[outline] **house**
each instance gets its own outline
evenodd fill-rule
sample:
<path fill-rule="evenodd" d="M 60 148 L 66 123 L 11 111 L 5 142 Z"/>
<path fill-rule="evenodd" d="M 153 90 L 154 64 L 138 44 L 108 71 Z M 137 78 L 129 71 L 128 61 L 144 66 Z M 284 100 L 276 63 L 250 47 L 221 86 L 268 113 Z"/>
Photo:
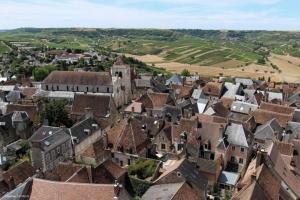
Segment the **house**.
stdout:
<path fill-rule="evenodd" d="M 255 159 L 251 161 L 243 179 L 238 183 L 239 192 L 233 196 L 233 199 L 276 199 L 298 199 L 300 195 L 300 191 L 298 185 L 300 184 L 300 180 L 295 173 L 292 172 L 290 163 L 291 156 L 285 154 L 291 154 L 286 152 L 286 144 L 273 143 L 266 149 L 258 151 Z"/>
<path fill-rule="evenodd" d="M 173 152 L 174 150 L 172 142 L 171 131 L 171 124 L 169 123 L 165 123 L 165 124 L 161 131 L 155 136 L 153 140 L 153 144 L 155 145 L 155 149 L 157 153 L 161 155 L 161 156 L 167 153 Z"/>
<path fill-rule="evenodd" d="M 198 170 L 192 163 L 185 159 L 182 159 L 174 161 L 172 165 L 166 167 L 164 172 L 154 181 L 154 185 L 166 184 L 179 183 L 185 182 L 189 184 L 196 192 L 197 196 L 201 198 L 202 199 L 206 199 L 207 181 L 207 180 Z"/>
<path fill-rule="evenodd" d="M 263 124 L 275 118 L 277 119 L 281 127 L 285 127 L 289 121 L 292 121 L 293 117 L 294 109 L 289 107 L 280 105 L 262 102 L 259 108 L 250 114 L 255 118 L 256 123 L 261 124 Z"/>
<path fill-rule="evenodd" d="M 69 130 L 70 135 L 72 139 L 72 142 L 74 154 L 76 162 L 82 162 L 81 154 L 87 150 L 88 148 L 102 137 L 103 137 L 103 131 L 100 127 L 96 120 L 95 120 L 91 117 L 86 117 L 88 118 L 81 120 L 83 121 L 78 122 L 72 126 Z"/>
<path fill-rule="evenodd" d="M 130 118 L 121 121 L 117 123 L 114 127 L 107 131 L 107 147 L 111 150 L 112 154 L 112 160 L 118 164 L 122 167 L 131 164 L 135 157 L 140 156 L 145 157 L 148 152 L 148 146 L 150 142 L 148 138 L 148 133 L 144 131 L 146 127 L 138 120 L 134 118 Z"/>
<path fill-rule="evenodd" d="M 202 93 L 203 91 L 204 95 L 208 96 L 213 99 L 219 99 L 220 95 L 221 96 L 223 85 L 222 83 L 213 82 L 208 82 L 202 89 Z"/>
<path fill-rule="evenodd" d="M 183 85 L 184 81 L 181 76 L 177 74 L 173 74 L 170 79 L 166 80 L 166 84 L 164 84 L 168 86 L 173 85 Z"/>
<path fill-rule="evenodd" d="M 108 126 L 112 125 L 116 119 L 116 113 L 117 115 L 116 106 L 113 100 L 110 96 L 100 95 L 94 95 L 76 94 L 74 100 L 71 111 L 71 118 L 77 121 L 88 115 L 93 116 L 95 120 L 96 119 L 99 124 L 100 127 L 104 129 Z"/>
<path fill-rule="evenodd" d="M 40 111 L 37 105 L 33 104 L 8 104 L 6 113 L 14 112 L 15 111 L 25 112 L 29 115 L 28 116 L 32 122 L 37 122 L 39 119 L 39 113 Z"/>
<path fill-rule="evenodd" d="M 103 163 L 95 167 L 92 171 L 93 183 L 100 184 L 111 184 L 115 182 L 117 179 L 118 183 L 125 183 L 126 175 L 126 170 L 121 167 L 110 160 L 108 160 Z"/>
<path fill-rule="evenodd" d="M 179 107 L 175 106 L 165 105 L 163 109 L 163 117 L 166 121 L 174 123 L 176 123 L 181 119 L 182 115 L 182 111 Z"/>
<path fill-rule="evenodd" d="M 0 146 L 5 146 L 21 138 L 24 139 L 28 139 L 31 135 L 31 123 L 26 112 L 22 112 L 16 111 L 15 112 L 11 112 L 0 117 Z"/>
<path fill-rule="evenodd" d="M 202 198 L 198 196 L 196 191 L 194 190 L 192 186 L 185 182 L 180 182 L 180 183 L 160 184 L 151 186 L 142 197 L 141 199 L 144 200 L 151 200 L 155 199 L 166 200 L 178 200 L 182 199 L 197 200 L 201 200 Z"/>
<path fill-rule="evenodd" d="M 143 110 L 142 103 L 138 102 L 132 102 L 129 106 L 125 108 L 124 112 L 128 114 L 134 114 L 132 115 L 137 114 L 141 114 Z"/>
<path fill-rule="evenodd" d="M 147 113 L 148 116 L 151 116 L 162 117 L 163 113 L 163 109 L 165 105 L 174 105 L 174 102 L 168 93 L 162 93 L 148 92 L 141 97 L 136 101 L 142 103 L 142 105 L 145 109 Z"/>
<path fill-rule="evenodd" d="M 247 87 L 253 86 L 254 83 L 253 80 L 244 78 L 235 78 L 235 83 L 239 83 Z"/>
<path fill-rule="evenodd" d="M 234 84 L 229 82 L 225 82 L 224 84 L 224 88 L 223 93 L 224 93 L 222 97 L 233 99 L 236 99 L 236 95 L 242 94 L 241 93 L 242 89 L 242 85 L 239 83 Z"/>
<path fill-rule="evenodd" d="M 243 125 L 234 123 L 232 123 L 228 125 L 226 130 L 224 134 L 225 138 L 225 146 L 227 143 L 227 148 L 225 156 L 225 163 L 226 167 L 225 168 L 229 169 L 234 172 L 239 172 L 243 171 L 245 167 L 251 152 L 251 147 L 249 143 L 248 138 L 246 134 L 246 130 L 244 129 Z"/>
<path fill-rule="evenodd" d="M 72 144 L 71 137 L 68 132 L 68 131 L 62 128 L 56 127 L 46 126 L 42 126 L 35 132 L 29 140 L 31 148 L 31 155 L 32 165 L 37 169 L 39 169 L 44 172 L 53 170 L 57 166 L 59 162 L 72 158 Z"/>

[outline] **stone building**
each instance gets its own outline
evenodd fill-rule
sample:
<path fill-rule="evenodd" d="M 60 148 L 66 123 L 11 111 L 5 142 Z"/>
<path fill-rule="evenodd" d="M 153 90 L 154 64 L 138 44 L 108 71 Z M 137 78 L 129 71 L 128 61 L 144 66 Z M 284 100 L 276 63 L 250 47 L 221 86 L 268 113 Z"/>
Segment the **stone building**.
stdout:
<path fill-rule="evenodd" d="M 57 127 L 46 126 L 42 126 L 37 130 L 29 140 L 31 148 L 31 155 L 32 165 L 37 169 L 39 169 L 44 172 L 53 170 L 59 163 L 68 159 L 71 158 L 72 154 L 71 136 L 67 132 L 65 129 Z"/>

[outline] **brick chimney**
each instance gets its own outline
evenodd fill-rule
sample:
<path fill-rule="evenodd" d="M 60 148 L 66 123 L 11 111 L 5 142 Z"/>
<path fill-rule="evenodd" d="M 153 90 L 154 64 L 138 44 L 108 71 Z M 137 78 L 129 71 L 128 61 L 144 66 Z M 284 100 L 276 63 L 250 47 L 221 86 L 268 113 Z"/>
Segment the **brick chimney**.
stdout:
<path fill-rule="evenodd" d="M 119 197 L 122 185 L 119 184 L 117 180 L 115 180 L 114 189 L 114 196 L 115 194 L 114 199 L 117 200 L 119 199 Z"/>
<path fill-rule="evenodd" d="M 135 111 L 135 107 L 133 105 L 131 108 L 132 113 L 136 112 Z"/>

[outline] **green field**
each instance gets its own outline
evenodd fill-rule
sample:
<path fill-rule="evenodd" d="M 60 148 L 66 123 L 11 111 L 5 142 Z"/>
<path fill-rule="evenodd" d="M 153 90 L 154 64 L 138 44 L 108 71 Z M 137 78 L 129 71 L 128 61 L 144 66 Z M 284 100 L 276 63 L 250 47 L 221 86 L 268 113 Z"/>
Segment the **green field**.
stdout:
<path fill-rule="evenodd" d="M 0 54 L 6 53 L 10 51 L 10 50 L 1 40 L 0 42 Z"/>
<path fill-rule="evenodd" d="M 17 41 L 30 42 L 29 46 L 39 48 L 46 47 L 62 49 L 69 48 L 74 49 L 95 50 L 99 51 L 103 49 L 114 51 L 120 53 L 126 53 L 136 55 L 157 55 L 168 61 L 190 64 L 212 66 L 226 61 L 237 60 L 238 65 L 232 65 L 232 68 L 239 67 L 251 63 L 256 63 L 260 60 L 266 59 L 270 52 L 283 55 L 291 55 L 296 57 L 300 57 L 300 32 L 253 31 L 216 31 L 194 30 L 168 30 L 146 29 L 46 29 L 24 28 L 0 33 L 0 40 L 9 41 Z M 5 47 L 0 46 L 0 53 L 6 52 Z"/>

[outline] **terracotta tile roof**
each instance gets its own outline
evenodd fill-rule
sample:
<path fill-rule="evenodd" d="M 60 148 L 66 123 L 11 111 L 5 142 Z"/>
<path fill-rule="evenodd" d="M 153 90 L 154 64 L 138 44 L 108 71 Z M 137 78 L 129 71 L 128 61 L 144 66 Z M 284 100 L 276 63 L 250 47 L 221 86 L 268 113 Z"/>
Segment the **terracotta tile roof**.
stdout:
<path fill-rule="evenodd" d="M 193 88 L 192 86 L 188 86 L 176 85 L 172 84 L 174 85 L 171 85 L 171 88 L 175 91 L 177 99 L 178 98 L 186 98 L 191 96 L 191 92 Z"/>
<path fill-rule="evenodd" d="M 167 104 L 170 100 L 169 94 L 165 93 L 146 93 L 136 102 L 138 102 L 142 103 L 145 108 L 153 108 L 162 107 Z"/>
<path fill-rule="evenodd" d="M 198 124 L 196 120 L 182 119 L 184 118 L 182 118 L 179 123 L 179 125 L 175 125 L 173 124 L 171 128 L 171 132 L 173 141 L 175 140 L 179 141 L 181 139 L 181 135 L 184 131 L 187 135 L 187 139 L 188 139 L 187 143 L 193 144 L 197 144 L 198 143 L 197 138 L 197 126 Z"/>
<path fill-rule="evenodd" d="M 193 200 L 204 200 L 203 198 L 199 196 L 193 187 L 186 183 L 185 183 L 179 190 L 175 195 L 172 200 L 182 200 L 186 199 Z"/>
<path fill-rule="evenodd" d="M 118 139 L 120 136 L 123 130 L 124 130 L 127 123 L 126 120 L 122 120 L 118 122 L 115 126 L 108 130 L 107 135 L 108 144 L 112 144 L 113 146 L 114 148 L 116 144 Z"/>
<path fill-rule="evenodd" d="M 110 108 L 113 100 L 110 96 L 100 95 L 92 95 L 76 94 L 74 98 L 74 100 L 72 108 L 72 114 L 81 116 L 85 114 L 86 109 L 90 109 L 90 110 L 96 118 L 101 117 L 106 117 L 109 113 L 110 115 Z"/>
<path fill-rule="evenodd" d="M 28 114 L 28 118 L 29 117 L 31 121 L 34 121 L 38 119 L 38 113 L 39 115 L 38 107 L 35 105 L 19 104 L 8 104 L 7 106 L 7 110 L 6 112 L 8 113 L 16 111 L 24 111 Z"/>
<path fill-rule="evenodd" d="M 122 168 L 110 160 L 108 160 L 96 167 L 93 171 L 93 182 L 96 183 L 114 183 L 115 180 L 119 180 L 120 178 L 126 174 L 126 170 Z"/>
<path fill-rule="evenodd" d="M 103 85 L 105 86 L 112 85 L 112 79 L 110 73 L 106 72 L 85 72 L 65 71 L 52 71 L 48 76 L 43 82 L 45 84 L 55 84 L 76 85 Z"/>
<path fill-rule="evenodd" d="M 147 147 L 148 141 L 149 143 L 148 138 L 146 133 L 141 129 L 141 125 L 137 119 L 132 118 L 128 120 L 126 125 L 117 141 L 116 145 L 114 148 L 115 152 L 116 150 L 117 152 L 119 147 L 123 148 L 124 151 L 132 150 L 133 155 L 134 154 L 138 154 Z"/>
<path fill-rule="evenodd" d="M 82 167 L 82 168 L 75 172 L 66 182 L 82 183 L 91 183 L 91 181 L 89 177 L 89 173 L 87 167 Z"/>
<path fill-rule="evenodd" d="M 260 105 L 260 109 L 270 111 L 279 113 L 283 114 L 290 115 L 294 113 L 294 108 L 288 107 L 289 106 L 284 106 L 276 104 L 269 103 L 263 102 Z"/>
<path fill-rule="evenodd" d="M 97 159 L 101 158 L 101 156 L 107 153 L 105 149 L 106 147 L 102 139 L 101 139 L 97 141 L 88 147 L 81 155 L 82 157 L 86 157 L 93 158 L 97 160 Z"/>
<path fill-rule="evenodd" d="M 28 178 L 34 175 L 35 174 L 35 170 L 34 169 L 28 161 L 25 161 L 23 162 L 3 173 L 3 178 L 6 183 L 9 183 L 10 177 L 13 177 L 14 182 L 16 186 L 23 182 Z"/>
<path fill-rule="evenodd" d="M 233 194 L 232 200 L 268 200 L 271 198 L 267 196 L 263 189 L 258 183 L 256 180 L 249 185 L 245 187 L 240 191 L 234 195 Z"/>
<path fill-rule="evenodd" d="M 130 104 L 124 111 L 127 112 L 132 113 L 130 112 L 135 113 L 141 113 L 142 111 L 142 103 L 138 102 L 134 102 Z"/>
<path fill-rule="evenodd" d="M 31 99 L 32 99 L 33 95 L 38 91 L 38 88 L 32 87 L 25 87 L 27 88 L 22 88 L 21 91 L 24 96 L 26 97 L 24 98 Z"/>
<path fill-rule="evenodd" d="M 29 199 L 32 200 L 80 200 L 84 199 L 97 200 L 101 199 L 102 200 L 112 200 L 116 196 L 114 190 L 114 185 L 102 184 L 94 184 L 76 183 L 72 183 L 56 182 L 38 179 L 33 179 L 32 187 L 32 191 Z M 129 198 L 124 198 L 122 192 L 121 193 L 119 198 L 125 200 Z"/>
<path fill-rule="evenodd" d="M 58 164 L 58 165 L 52 173 L 49 172 L 45 174 L 45 179 L 50 180 L 60 181 L 64 182 L 68 180 L 72 175 L 82 168 L 82 166 L 81 165 L 69 162 L 68 163 L 62 162 Z"/>
<path fill-rule="evenodd" d="M 132 151 L 133 154 L 138 154 L 147 147 L 148 141 L 149 143 L 148 138 L 146 133 L 142 130 L 142 124 L 138 120 L 134 118 L 129 118 L 131 119 L 123 120 L 120 122 L 114 127 L 108 131 L 107 136 L 108 134 L 108 143 L 112 144 L 113 146 L 113 150 L 115 151 L 119 151 L 123 148 L 123 151 Z"/>
<path fill-rule="evenodd" d="M 290 163 L 286 163 L 281 155 L 277 145 L 275 144 L 273 144 L 268 152 L 268 155 L 271 161 L 272 161 L 272 165 L 274 169 L 281 178 L 289 187 L 294 193 L 296 193 L 299 198 L 300 196 L 300 189 L 299 184 L 300 186 L 300 180 L 290 169 Z"/>
<path fill-rule="evenodd" d="M 257 110 L 251 113 L 251 116 L 254 116 L 255 122 L 259 124 L 264 124 L 269 121 L 275 118 L 277 119 L 279 123 L 282 127 L 286 127 L 287 123 L 292 120 L 293 116 L 293 115 L 282 114 L 277 112 L 268 111 L 268 110 L 257 109 Z"/>
<path fill-rule="evenodd" d="M 227 119 L 222 117 L 209 115 L 203 114 L 197 114 L 190 119 L 194 119 L 192 120 L 198 119 L 200 121 L 215 123 L 227 123 Z"/>
<path fill-rule="evenodd" d="M 276 141 L 274 142 L 277 147 L 279 152 L 284 155 L 289 155 L 289 156 L 293 154 L 293 144 L 291 143 L 282 142 L 278 141 Z"/>

